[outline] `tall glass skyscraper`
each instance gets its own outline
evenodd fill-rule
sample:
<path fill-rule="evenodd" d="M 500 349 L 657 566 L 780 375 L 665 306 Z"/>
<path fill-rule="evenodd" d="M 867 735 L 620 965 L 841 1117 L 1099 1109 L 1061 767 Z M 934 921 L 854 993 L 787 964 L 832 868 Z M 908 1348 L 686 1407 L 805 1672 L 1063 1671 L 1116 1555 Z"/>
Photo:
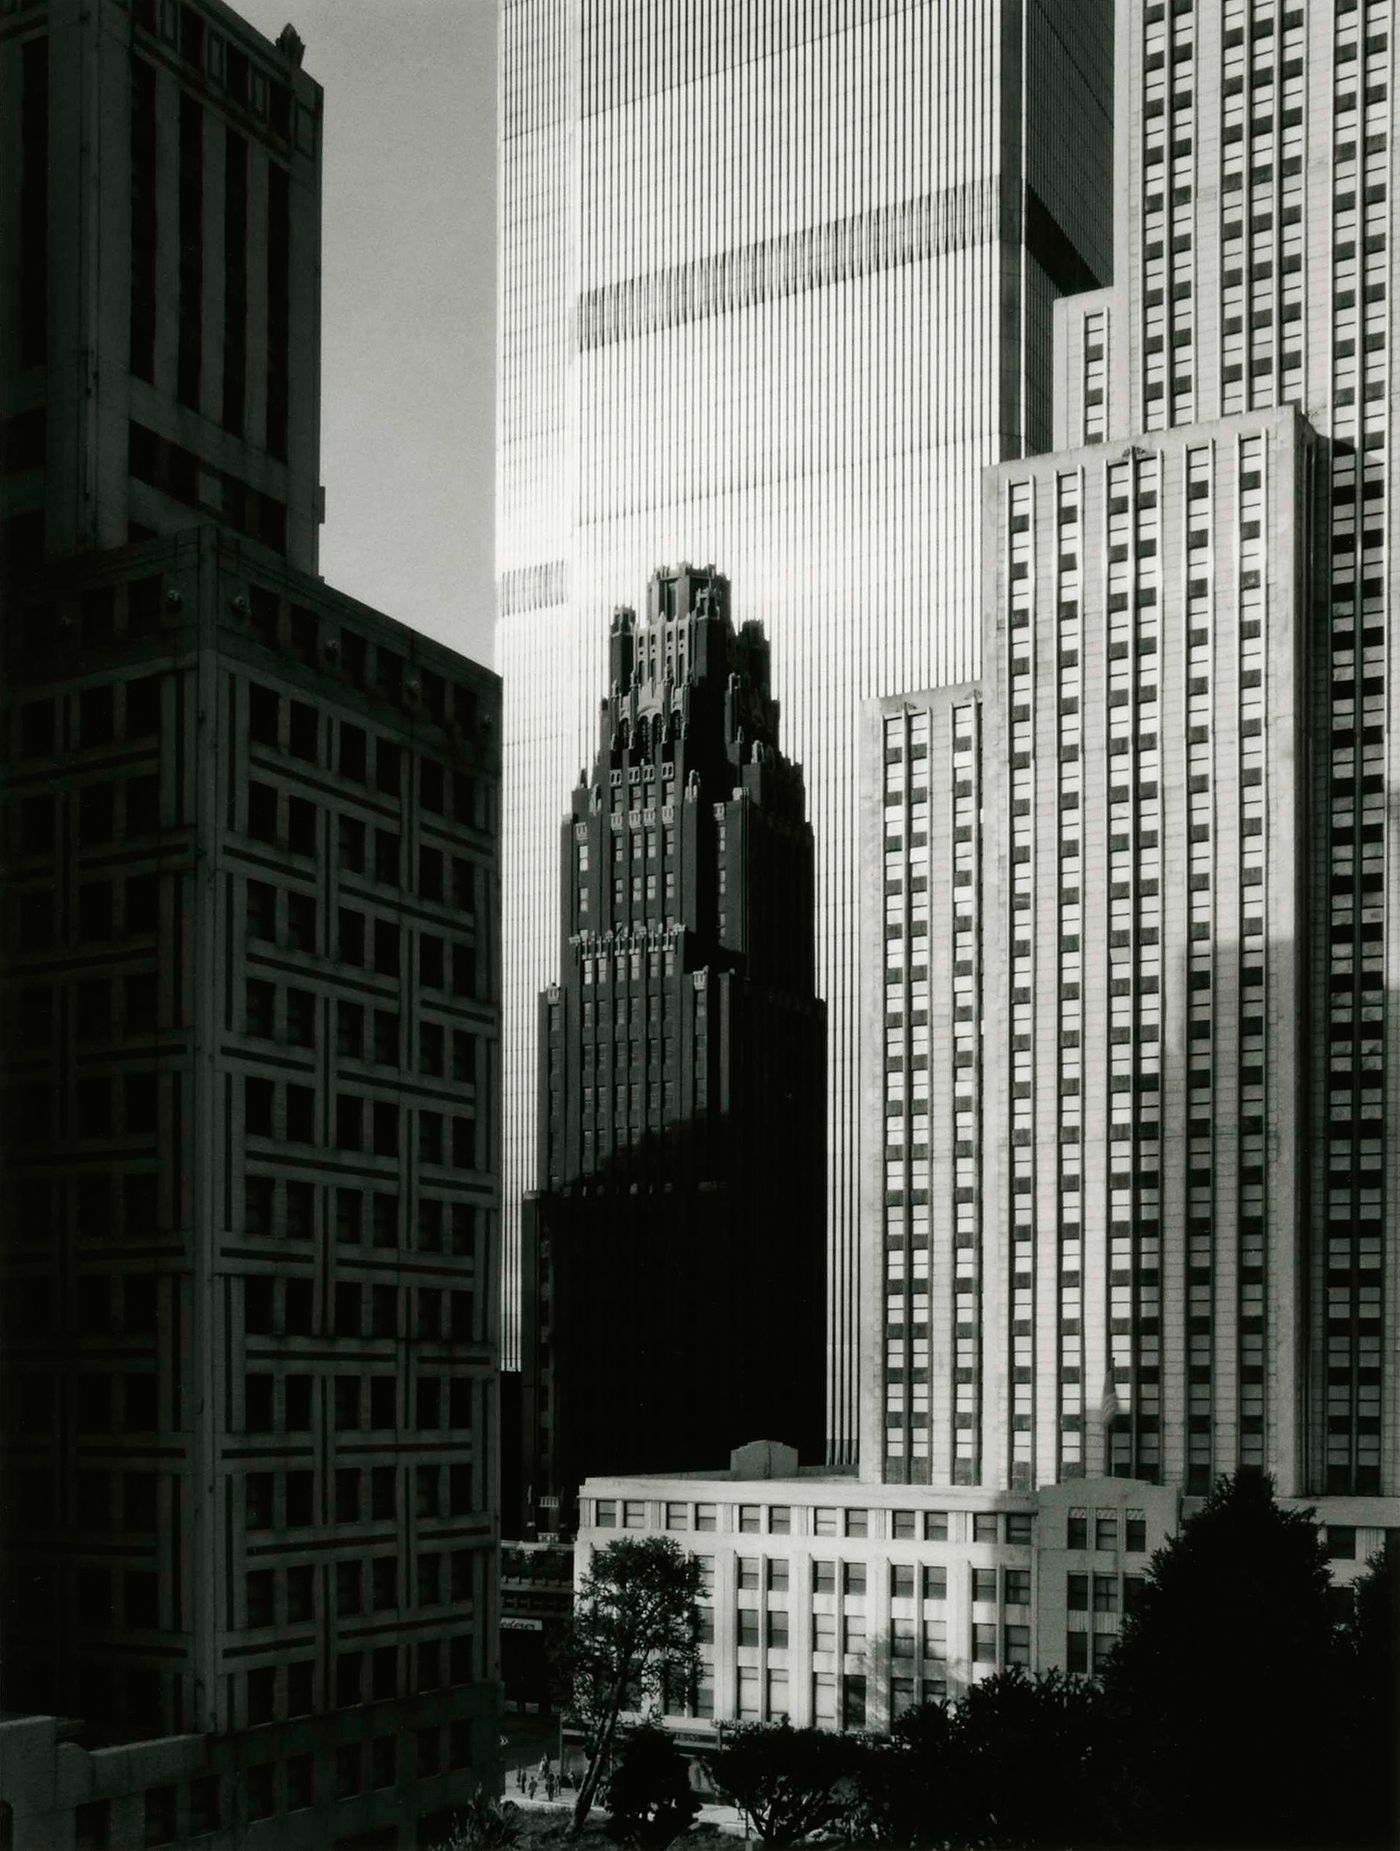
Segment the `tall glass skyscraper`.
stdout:
<path fill-rule="evenodd" d="M 1113 10 L 1108 0 L 817 0 L 807 5 L 744 0 L 519 0 L 502 10 L 497 663 L 505 678 L 506 1332 L 510 1358 L 520 1201 L 535 1155 L 535 997 L 551 975 L 559 900 L 555 808 L 588 752 L 610 604 L 664 562 L 715 560 L 732 576 L 739 612 L 761 611 L 771 634 L 788 749 L 806 766 L 817 845 L 818 984 L 829 1018 L 828 1427 L 839 1457 L 855 1440 L 858 1156 L 856 760 L 861 699 L 977 674 L 979 470 L 1049 445 L 1052 302 L 1108 278 Z"/>

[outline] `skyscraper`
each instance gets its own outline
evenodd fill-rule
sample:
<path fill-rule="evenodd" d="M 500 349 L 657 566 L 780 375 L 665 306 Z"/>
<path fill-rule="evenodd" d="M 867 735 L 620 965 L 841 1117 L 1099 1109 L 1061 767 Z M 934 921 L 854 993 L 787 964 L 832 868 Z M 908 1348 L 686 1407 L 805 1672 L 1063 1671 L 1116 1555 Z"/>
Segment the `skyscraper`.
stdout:
<path fill-rule="evenodd" d="M 167 1843 L 314 1846 L 370 1833 L 382 1845 L 427 1833 L 498 1769 L 495 1525 L 499 682 L 491 673 L 332 590 L 315 576 L 319 90 L 298 70 L 294 34 L 273 46 L 220 5 L 132 6 L 8 6 L 0 46 L 4 134 L 19 134 L 19 183 L 0 198 L 3 280 L 6 556 L 0 574 L 0 1198 L 3 1227 L 3 1700 L 0 1825 L 14 1845 Z"/>
<path fill-rule="evenodd" d="M 587 751 L 607 614 L 617 585 L 639 581 L 657 558 L 721 558 L 770 628 L 789 749 L 807 768 L 817 847 L 817 986 L 829 1009 L 828 1424 L 838 1454 L 848 1457 L 854 1434 L 858 1087 L 855 802 L 857 711 L 861 697 L 977 672 L 978 469 L 1050 442 L 1050 317 L 1054 298 L 1107 277 L 1111 38 L 1108 5 L 1091 1 L 766 8 L 750 0 L 663 0 L 645 12 L 532 0 L 503 11 L 498 661 L 506 680 L 507 1318 L 515 1289 L 515 1206 L 531 1175 L 536 1145 L 535 997 L 550 973 L 559 881 L 551 846 L 555 803 Z"/>
<path fill-rule="evenodd" d="M 1211 9 L 1133 4 L 1121 9 L 1116 286 L 1062 308 L 1056 453 L 987 479 L 982 725 L 947 730 L 948 694 L 890 703 L 871 743 L 873 832 L 883 844 L 884 899 L 866 920 L 866 955 L 887 965 L 868 1027 L 886 1043 L 886 1151 L 868 1170 L 868 1206 L 887 1248 L 869 1306 L 886 1354 L 868 1373 L 864 1467 L 895 1479 L 967 1470 L 975 1482 L 1014 1485 L 1101 1471 L 1205 1491 L 1217 1471 L 1258 1466 L 1288 1495 L 1338 1497 L 1338 1523 L 1393 1521 L 1396 1492 L 1393 1050 L 1396 881 L 1386 858 L 1397 709 L 1387 675 L 1395 389 L 1388 371 L 1394 57 L 1388 5 L 1277 8 L 1241 2 Z M 979 790 L 955 852 L 971 869 L 964 907 L 922 877 L 953 805 Z M 948 925 L 976 947 L 949 962 Z M 921 1038 L 929 1072 L 904 1077 Z"/>
<path fill-rule="evenodd" d="M 863 1156 L 863 1351 L 860 1479 L 745 1468 L 696 1477 L 601 1477 L 582 1488 L 581 1551 L 619 1525 L 690 1532 L 709 1568 L 714 1632 L 698 1713 L 874 1723 L 1010 1665 L 1100 1669 L 1152 1550 L 1218 1472 L 1265 1469 L 1285 1502 L 1316 1509 L 1339 1585 L 1400 1532 L 1396 1434 L 1395 880 L 1388 813 L 1397 719 L 1388 661 L 1395 456 L 1387 310 L 1393 284 L 1394 36 L 1390 5 L 1125 0 L 1118 12 L 1116 284 L 1056 305 L 1055 452 L 984 473 L 981 678 L 887 696 L 864 711 L 861 1019 L 872 1070 Z"/>
<path fill-rule="evenodd" d="M 300 569 L 316 571 L 322 496 L 319 485 L 321 89 L 300 67 L 301 45 L 289 28 L 274 47 L 220 0 L 181 5 L 135 0 L 131 7 L 45 0 L 0 13 L 0 159 L 9 178 L 0 229 L 0 265 L 10 287 L 0 342 L 0 536 L 15 565 L 179 531 L 203 519 L 262 543 Z"/>
<path fill-rule="evenodd" d="M 627 609 L 614 613 L 609 638 L 609 685 L 592 774 L 579 782 L 561 838 L 561 979 L 540 998 L 540 1191 L 525 1204 L 534 1283 L 526 1319 L 535 1496 L 571 1502 L 585 1473 L 642 1469 L 659 1458 L 698 1468 L 773 1430 L 821 1458 L 824 1230 L 825 1018 L 814 990 L 813 834 L 805 815 L 804 770 L 781 754 L 766 639 L 756 621 L 733 629 L 725 579 L 686 567 L 653 576 L 643 624 Z"/>

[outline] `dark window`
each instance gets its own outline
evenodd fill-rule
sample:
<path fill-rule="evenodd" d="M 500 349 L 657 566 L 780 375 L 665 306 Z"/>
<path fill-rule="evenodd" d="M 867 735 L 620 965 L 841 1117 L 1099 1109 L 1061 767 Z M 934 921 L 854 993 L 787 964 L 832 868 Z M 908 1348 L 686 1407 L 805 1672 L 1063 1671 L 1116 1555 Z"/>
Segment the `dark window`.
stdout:
<path fill-rule="evenodd" d="M 288 949 L 314 953 L 317 947 L 317 902 L 313 896 L 293 893 L 288 898 Z"/>
<path fill-rule="evenodd" d="M 267 942 L 275 941 L 276 930 L 276 890 L 268 883 L 250 880 L 247 885 L 247 910 L 248 934 L 251 939 Z"/>
<path fill-rule="evenodd" d="M 373 1146 L 375 1154 L 388 1157 L 397 1155 L 399 1146 L 399 1109 L 396 1103 L 376 1101 L 373 1107 Z"/>
<path fill-rule="evenodd" d="M 364 1009 L 359 1005 L 341 1000 L 337 1005 L 337 1052 L 344 1057 L 358 1059 L 364 1056 Z"/>
<path fill-rule="evenodd" d="M 279 697 L 273 689 L 254 683 L 249 685 L 249 737 L 253 743 L 270 747 L 277 747 L 279 735 Z"/>
<path fill-rule="evenodd" d="M 131 681 L 126 686 L 125 727 L 127 738 L 137 738 L 158 734 L 160 724 L 160 678 L 152 675 Z"/>
<path fill-rule="evenodd" d="M 442 1075 L 444 1067 L 444 1030 L 439 1024 L 424 1022 L 419 1025 L 419 1065 L 422 1072 L 434 1075 Z"/>
<path fill-rule="evenodd" d="M 387 1065 L 397 1065 L 399 1056 L 400 1017 L 392 1011 L 376 1010 L 374 1014 L 374 1057 L 376 1062 Z"/>
<path fill-rule="evenodd" d="M 420 980 L 426 987 L 443 988 L 444 967 L 444 942 L 434 935 L 420 932 L 419 943 Z"/>
<path fill-rule="evenodd" d="M 398 885 L 400 877 L 400 838 L 395 832 L 378 828 L 375 833 L 375 880 L 386 884 Z"/>
<path fill-rule="evenodd" d="M 348 723 L 342 723 L 340 730 L 340 771 L 342 776 L 361 783 L 366 782 L 367 754 L 367 744 L 365 731 Z"/>
<path fill-rule="evenodd" d="M 441 901 L 444 891 L 444 858 L 440 850 L 428 847 L 420 847 L 418 886 L 420 897 L 433 901 Z"/>
<path fill-rule="evenodd" d="M 362 967 L 365 961 L 366 925 L 365 915 L 343 907 L 339 910 L 339 957 L 341 962 Z"/>
<path fill-rule="evenodd" d="M 293 796 L 288 799 L 288 842 L 291 849 L 298 854 L 311 855 L 316 854 L 316 806 L 309 800 Z"/>
<path fill-rule="evenodd" d="M 287 1013 L 287 1039 L 291 1044 L 299 1046 L 313 1046 L 315 1039 L 316 1009 L 316 998 L 313 993 L 296 988 L 288 988 L 286 1001 Z"/>
<path fill-rule="evenodd" d="M 317 762 L 319 754 L 318 747 L 319 721 L 315 708 L 304 702 L 293 699 L 290 704 L 290 734 L 289 743 L 291 752 L 298 757 L 313 763 Z"/>
<path fill-rule="evenodd" d="M 125 886 L 125 930 L 127 935 L 142 935 L 154 932 L 159 928 L 159 899 L 158 878 L 154 873 L 128 877 Z"/>
<path fill-rule="evenodd" d="M 314 1120 L 315 1097 L 313 1089 L 299 1085 L 289 1084 L 286 1089 L 286 1136 L 291 1141 L 309 1143 L 315 1141 Z"/>
<path fill-rule="evenodd" d="M 381 738 L 377 743 L 376 764 L 376 780 L 378 789 L 387 794 L 398 795 L 401 785 L 402 752 L 397 745 Z M 381 649 L 380 654 L 381 679 L 386 652 Z"/>
<path fill-rule="evenodd" d="M 422 760 L 419 767 L 419 784 L 420 802 L 423 808 L 433 814 L 442 815 L 444 806 L 444 781 L 442 765 L 432 761 Z"/>
<path fill-rule="evenodd" d="M 366 831 L 363 823 L 353 817 L 341 816 L 339 820 L 339 854 L 342 867 L 351 872 L 363 873 L 366 865 Z"/>
<path fill-rule="evenodd" d="M 114 787 L 110 784 L 83 786 L 79 794 L 78 836 L 80 844 L 85 846 L 106 843 L 112 839 L 114 831 Z"/>
<path fill-rule="evenodd" d="M 84 748 L 111 744 L 115 731 L 115 714 L 114 691 L 110 684 L 84 690 L 79 697 L 79 744 Z"/>
<path fill-rule="evenodd" d="M 305 1469 L 287 1473 L 286 1484 L 286 1521 L 290 1527 L 305 1527 L 312 1522 L 313 1474 Z"/>
<path fill-rule="evenodd" d="M 245 1131 L 247 1135 L 269 1137 L 273 1135 L 273 1083 L 269 1080 L 250 1076 L 245 1079 Z"/>
<path fill-rule="evenodd" d="M 400 930 L 396 921 L 376 920 L 374 928 L 374 968 L 378 974 L 397 976 L 400 968 Z"/>
<path fill-rule="evenodd" d="M 254 839 L 270 843 L 276 841 L 277 823 L 277 793 L 274 788 L 257 781 L 250 781 L 248 787 L 247 816 L 247 834 Z"/>

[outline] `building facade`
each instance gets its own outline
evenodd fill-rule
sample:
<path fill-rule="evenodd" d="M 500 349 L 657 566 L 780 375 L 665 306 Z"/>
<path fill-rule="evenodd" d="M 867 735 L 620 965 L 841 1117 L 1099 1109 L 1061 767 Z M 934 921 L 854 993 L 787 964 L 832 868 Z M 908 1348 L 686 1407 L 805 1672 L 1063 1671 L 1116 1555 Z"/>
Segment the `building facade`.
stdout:
<path fill-rule="evenodd" d="M 1027 1493 L 947 1486 L 916 1489 L 797 1469 L 794 1454 L 779 1447 L 740 1448 L 728 1471 L 593 1479 L 584 1486 L 576 1554 L 581 1575 L 592 1551 L 625 1534 L 667 1534 L 698 1559 L 706 1575 L 701 1620 L 702 1668 L 693 1704 L 662 1719 L 686 1743 L 712 1744 L 723 1721 L 790 1721 L 796 1726 L 882 1729 L 917 1702 L 961 1697 L 972 1684 L 1010 1667 L 1065 1669 L 1091 1675 L 1110 1652 L 1154 1552 L 1179 1525 L 1183 1502 L 1179 1488 L 1091 1475 Z M 1366 1559 L 1387 1540 L 1375 1500 L 1335 1500 L 1324 1536 L 1335 1581 L 1343 1587 L 1366 1571 Z"/>
<path fill-rule="evenodd" d="M 220 4 L 51 4 L 0 11 L 5 163 L 0 318 L 5 555 L 0 564 L 0 1199 L 3 1203 L 3 1667 L 0 1832 L 13 1845 L 417 1843 L 498 1770 L 499 680 L 316 578 L 320 91 L 302 72 L 295 33 L 269 44 Z"/>
<path fill-rule="evenodd" d="M 531 1300 L 532 1501 L 558 1499 L 528 1513 L 536 1529 L 568 1527 L 579 1482 L 591 1473 L 640 1469 L 660 1455 L 695 1468 L 775 1421 L 814 1458 L 821 1457 L 825 1014 L 814 990 L 813 830 L 806 818 L 802 768 L 782 755 L 764 631 L 754 622 L 733 628 L 724 578 L 685 567 L 653 576 L 644 624 L 624 609 L 611 622 L 609 685 L 592 774 L 579 782 L 561 837 L 562 980 L 540 998 L 539 1190 L 526 1202 L 536 1288 Z"/>
<path fill-rule="evenodd" d="M 1288 1495 L 1396 1499 L 1396 1228 L 1390 1062 L 1396 890 L 1385 809 L 1396 720 L 1385 668 L 1394 388 L 1387 370 L 1394 55 L 1385 7 L 1167 9 L 1133 4 L 1120 10 L 1116 287 L 1061 308 L 1059 451 L 986 478 L 981 735 L 947 739 L 947 693 L 889 704 L 868 737 L 870 842 L 883 841 L 883 901 L 866 913 L 868 1033 L 886 1040 L 885 1162 L 866 1173 L 871 1228 L 883 1217 L 885 1307 L 873 1274 L 867 1316 L 885 1335 L 884 1373 L 867 1384 L 864 1466 L 873 1474 L 942 1477 L 937 1430 L 950 1424 L 976 1482 L 1018 1484 L 1098 1470 L 1204 1490 L 1218 1471 L 1258 1466 Z M 977 788 L 981 813 L 955 848 L 974 898 L 950 922 L 978 934 L 976 978 L 935 968 L 949 918 L 943 894 L 921 898 L 919 861 Z M 984 1286 L 956 1306 L 917 1282 L 974 1218 Z M 958 1046 L 973 1024 L 982 1028 L 979 1106 Z M 924 975 L 941 989 L 926 1027 L 904 1005 Z M 908 1071 L 917 1036 L 931 1042 L 927 1076 Z M 915 762 L 916 734 L 938 734 L 926 770 Z M 955 1342 L 972 1376 L 947 1374 Z"/>
<path fill-rule="evenodd" d="M 320 185 L 322 90 L 300 67 L 301 45 L 292 32 L 273 45 L 221 2 L 9 0 L 0 13 L 0 159 L 9 180 L 0 207 L 0 261 L 8 289 L 0 341 L 0 538 L 15 564 L 121 545 L 209 520 L 266 546 L 299 568 L 315 572 L 322 504 L 319 476 Z"/>
<path fill-rule="evenodd" d="M 855 771 L 861 698 L 977 674 L 978 469 L 1049 445 L 1052 302 L 1108 278 L 1111 14 L 1097 1 L 783 7 L 673 0 L 650 9 L 646 32 L 626 10 L 534 0 L 505 9 L 502 22 L 497 661 L 506 679 L 507 1320 L 519 1297 L 517 1208 L 536 1157 L 535 1000 L 551 969 L 560 875 L 550 848 L 555 802 L 589 749 L 607 618 L 617 585 L 640 582 L 657 558 L 721 559 L 770 630 L 789 749 L 806 768 L 817 844 L 818 990 L 828 1000 L 828 1419 L 835 1457 L 851 1458 L 856 1424 L 860 1082 Z"/>
<path fill-rule="evenodd" d="M 80 1717 L 102 1740 L 197 1734 L 236 1741 L 218 1817 L 283 1844 L 407 1818 L 462 1797 L 495 1771 L 496 1065 L 496 678 L 255 551 L 205 529 L 44 569 L 14 585 L 4 649 L 6 1244 L 5 1708 Z"/>

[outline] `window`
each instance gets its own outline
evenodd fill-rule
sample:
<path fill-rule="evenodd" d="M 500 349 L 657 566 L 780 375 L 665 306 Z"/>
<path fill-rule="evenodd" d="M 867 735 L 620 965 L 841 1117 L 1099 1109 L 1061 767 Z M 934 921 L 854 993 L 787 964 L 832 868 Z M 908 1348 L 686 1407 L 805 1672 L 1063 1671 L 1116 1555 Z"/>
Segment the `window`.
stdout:
<path fill-rule="evenodd" d="M 943 1541 L 948 1540 L 948 1512 L 939 1510 L 930 1510 L 924 1512 L 924 1539 Z"/>
<path fill-rule="evenodd" d="M 668 1530 L 686 1530 L 689 1526 L 689 1507 L 686 1503 L 668 1502 L 666 1506 L 665 1525 Z"/>
<path fill-rule="evenodd" d="M 1130 1509 L 1125 1512 L 1125 1548 L 1128 1552 L 1141 1553 L 1146 1551 L 1146 1530 L 1145 1511 Z"/>
<path fill-rule="evenodd" d="M 1007 1605 L 1028 1605 L 1030 1601 L 1030 1571 L 1025 1569 L 1008 1569 L 1004 1571 L 1004 1598 Z"/>
<path fill-rule="evenodd" d="M 813 1575 L 813 1589 L 815 1593 L 835 1593 L 836 1584 L 835 1563 L 829 1560 L 814 1560 L 812 1565 Z"/>
<path fill-rule="evenodd" d="M 817 1507 L 813 1513 L 813 1533 L 819 1536 L 836 1536 L 838 1532 L 837 1510 L 832 1507 Z"/>
<path fill-rule="evenodd" d="M 769 1532 L 775 1534 L 789 1534 L 791 1530 L 791 1508 L 787 1506 L 780 1506 L 776 1505 L 769 1508 Z"/>
<path fill-rule="evenodd" d="M 1096 1511 L 1095 1516 L 1095 1549 L 1100 1550 L 1115 1550 L 1117 1546 L 1118 1525 L 1116 1511 Z"/>
<path fill-rule="evenodd" d="M 1028 1625 L 1020 1624 L 1007 1624 L 1003 1630 L 1004 1662 L 1007 1666 L 1017 1665 L 1030 1666 L 1030 1629 Z"/>
<path fill-rule="evenodd" d="M 941 1601 L 946 1599 L 947 1585 L 947 1569 L 942 1566 L 925 1566 L 922 1575 L 922 1598 L 926 1601 Z"/>
<path fill-rule="evenodd" d="M 1325 1543 L 1327 1556 L 1331 1560 L 1355 1560 L 1357 1551 L 1356 1532 L 1355 1527 L 1329 1523 L 1325 1527 Z"/>
<path fill-rule="evenodd" d="M 760 1573 L 758 1557 L 745 1556 L 737 1558 L 737 1586 L 742 1590 L 757 1590 L 760 1584 Z"/>
<path fill-rule="evenodd" d="M 997 1572 L 995 1568 L 972 1568 L 972 1597 L 974 1601 L 995 1601 L 997 1597 Z"/>
<path fill-rule="evenodd" d="M 1069 1631 L 1066 1636 L 1066 1667 L 1071 1673 L 1086 1674 L 1089 1668 L 1088 1653 L 1089 1638 L 1087 1633 L 1080 1631 Z"/>
<path fill-rule="evenodd" d="M 759 1616 L 756 1609 L 749 1607 L 739 1607 L 737 1615 L 738 1626 L 737 1641 L 739 1647 L 756 1647 L 759 1643 Z"/>
<path fill-rule="evenodd" d="M 607 1499 L 597 1499 L 595 1507 L 595 1526 L 602 1528 L 617 1528 L 617 1505 L 615 1500 Z"/>
<path fill-rule="evenodd" d="M 759 1533 L 761 1525 L 761 1507 L 756 1505 L 740 1505 L 739 1510 L 739 1516 L 738 1527 L 741 1533 Z"/>
<path fill-rule="evenodd" d="M 995 1663 L 997 1655 L 997 1626 L 991 1623 L 974 1623 L 972 1630 L 973 1638 L 973 1649 L 972 1656 L 975 1663 Z"/>
<path fill-rule="evenodd" d="M 866 1724 L 866 1678 L 862 1675 L 847 1675 L 842 1677 L 842 1728 L 853 1730 L 863 1729 Z"/>
<path fill-rule="evenodd" d="M 911 1510 L 893 1510 L 890 1515 L 892 1537 L 896 1540 L 913 1540 L 916 1534 L 915 1512 Z"/>
<path fill-rule="evenodd" d="M 1005 1539 L 1008 1544 L 1029 1544 L 1032 1540 L 1032 1516 L 1028 1513 L 1008 1512 L 1005 1516 Z"/>
<path fill-rule="evenodd" d="M 848 1509 L 845 1513 L 845 1536 L 863 1538 L 869 1535 L 869 1511 L 861 1509 Z"/>
<path fill-rule="evenodd" d="M 1066 1603 L 1069 1611 L 1087 1611 L 1089 1603 L 1089 1576 L 1084 1573 L 1069 1573 L 1066 1580 Z"/>
<path fill-rule="evenodd" d="M 696 1531 L 713 1532 L 717 1527 L 717 1506 L 712 1503 L 698 1503 L 695 1508 L 695 1527 Z"/>
<path fill-rule="evenodd" d="M 996 1543 L 999 1539 L 999 1520 L 997 1512 L 990 1513 L 975 1513 L 973 1519 L 973 1541 L 983 1543 Z"/>
<path fill-rule="evenodd" d="M 1088 1516 L 1087 1509 L 1075 1507 L 1069 1511 L 1067 1521 L 1066 1548 L 1073 1550 L 1082 1550 L 1088 1547 Z"/>
<path fill-rule="evenodd" d="M 893 1564 L 890 1568 L 889 1574 L 890 1584 L 890 1596 L 894 1599 L 913 1599 L 915 1590 L 915 1571 L 913 1565 Z"/>
<path fill-rule="evenodd" d="M 789 1563 L 783 1558 L 769 1558 L 766 1563 L 766 1585 L 769 1592 L 786 1591 L 789 1585 Z"/>
<path fill-rule="evenodd" d="M 866 1593 L 866 1564 L 848 1562 L 843 1564 L 843 1592 L 848 1595 Z"/>

